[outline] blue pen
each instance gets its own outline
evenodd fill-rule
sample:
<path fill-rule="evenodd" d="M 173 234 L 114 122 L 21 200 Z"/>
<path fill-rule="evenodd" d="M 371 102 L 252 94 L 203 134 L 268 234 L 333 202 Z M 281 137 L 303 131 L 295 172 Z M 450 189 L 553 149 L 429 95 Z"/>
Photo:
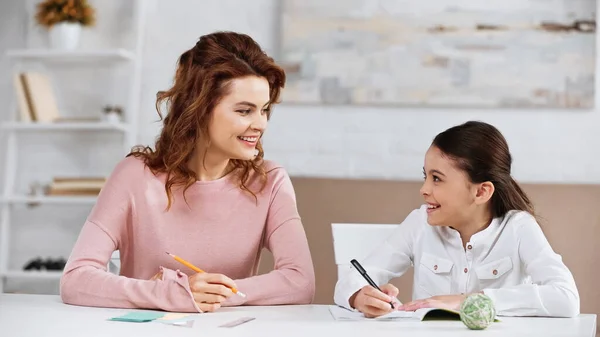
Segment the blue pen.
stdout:
<path fill-rule="evenodd" d="M 351 263 L 356 269 L 366 280 L 370 285 L 381 292 L 383 292 L 378 286 L 370 277 L 365 270 L 356 259 L 351 259 Z M 389 302 L 392 308 L 394 310 L 394 306 L 392 301 L 390 302 Z"/>

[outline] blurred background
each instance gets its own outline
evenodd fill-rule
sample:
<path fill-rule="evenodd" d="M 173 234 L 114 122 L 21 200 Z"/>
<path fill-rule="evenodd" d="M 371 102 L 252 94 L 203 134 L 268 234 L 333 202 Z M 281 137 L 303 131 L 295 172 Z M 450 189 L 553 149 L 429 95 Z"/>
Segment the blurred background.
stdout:
<path fill-rule="evenodd" d="M 264 140 L 266 157 L 285 166 L 292 177 L 317 272 L 317 303 L 331 303 L 336 276 L 330 225 L 335 222 L 397 223 L 422 202 L 419 193 L 424 154 L 434 136 L 448 127 L 473 119 L 492 123 L 507 137 L 513 157 L 513 175 L 532 197 L 548 239 L 576 276 L 584 313 L 600 313 L 600 292 L 597 287 L 600 227 L 600 113 L 596 105 L 597 67 L 596 0 L 435 0 L 423 2 L 404 0 L 274 0 L 234 1 L 154 0 L 36 1 L 3 0 L 0 4 L 0 94 L 1 109 L 0 160 L 1 187 L 0 268 L 3 292 L 57 293 L 61 269 L 106 177 L 134 144 L 152 145 L 161 127 L 154 104 L 156 93 L 170 86 L 179 54 L 192 47 L 201 35 L 224 29 L 250 34 L 288 73 L 282 104 L 275 108 Z M 409 298 L 412 272 L 397 281 L 402 287 L 401 300 Z M 263 273 L 273 266 L 267 251 L 260 267 Z M 67 12 L 79 17 L 77 23 L 61 21 Z"/>

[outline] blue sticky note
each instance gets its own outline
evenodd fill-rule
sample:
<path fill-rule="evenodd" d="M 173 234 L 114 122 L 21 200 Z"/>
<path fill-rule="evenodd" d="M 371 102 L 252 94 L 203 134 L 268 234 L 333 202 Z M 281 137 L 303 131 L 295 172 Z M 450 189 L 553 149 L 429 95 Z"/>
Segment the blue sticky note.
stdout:
<path fill-rule="evenodd" d="M 110 318 L 111 321 L 138 322 L 149 322 L 157 319 L 162 317 L 166 314 L 162 312 L 135 311 L 137 312 L 131 312 L 127 314 L 120 316 Z"/>

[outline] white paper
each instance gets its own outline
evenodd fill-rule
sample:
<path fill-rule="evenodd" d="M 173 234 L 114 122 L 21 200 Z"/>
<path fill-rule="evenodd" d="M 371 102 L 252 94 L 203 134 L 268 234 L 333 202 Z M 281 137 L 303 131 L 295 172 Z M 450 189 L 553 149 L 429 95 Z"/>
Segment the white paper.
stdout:
<path fill-rule="evenodd" d="M 330 312 L 335 320 L 353 320 L 351 321 L 360 320 L 385 320 L 410 319 L 412 318 L 419 319 L 422 317 L 419 312 L 397 311 L 393 311 L 385 315 L 380 316 L 376 318 L 369 318 L 365 317 L 363 313 L 356 311 L 352 311 L 340 306 L 332 305 L 329 308 Z"/>

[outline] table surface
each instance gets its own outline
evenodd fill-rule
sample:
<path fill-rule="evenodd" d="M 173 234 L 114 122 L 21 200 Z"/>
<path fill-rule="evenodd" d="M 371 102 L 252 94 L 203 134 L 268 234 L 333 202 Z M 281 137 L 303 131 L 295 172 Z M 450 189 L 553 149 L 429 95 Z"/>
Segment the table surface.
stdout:
<path fill-rule="evenodd" d="M 468 330 L 461 321 L 415 321 L 410 319 L 399 321 L 337 321 L 332 318 L 327 305 L 253 306 L 222 308 L 217 312 L 194 315 L 195 320 L 192 328 L 167 325 L 155 322 L 137 323 L 109 321 L 109 318 L 135 311 L 131 309 L 114 309 L 72 306 L 62 303 L 57 295 L 0 294 L 0 335 L 15 337 L 25 336 L 30 337 L 55 336 L 65 337 L 78 336 L 142 336 L 146 337 L 159 336 L 257 336 L 264 337 L 273 336 L 284 337 L 320 335 L 364 336 L 368 335 L 381 336 L 462 336 L 475 334 L 479 336 L 546 336 L 593 337 L 596 333 L 596 315 L 584 314 L 574 318 L 500 317 L 501 322 L 494 323 L 485 330 L 476 331 Z M 252 321 L 230 328 L 218 326 L 242 317 L 255 317 Z"/>

